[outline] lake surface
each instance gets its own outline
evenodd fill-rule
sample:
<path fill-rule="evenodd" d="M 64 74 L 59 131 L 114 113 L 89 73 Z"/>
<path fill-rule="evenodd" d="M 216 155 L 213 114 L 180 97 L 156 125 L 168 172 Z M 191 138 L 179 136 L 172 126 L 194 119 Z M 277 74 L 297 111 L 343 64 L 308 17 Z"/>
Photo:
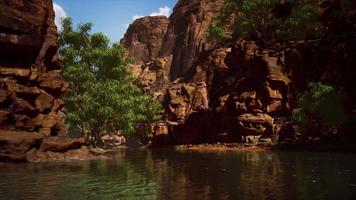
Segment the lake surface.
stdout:
<path fill-rule="evenodd" d="M 152 199 L 186 199 L 193 200 L 216 199 L 313 199 L 356 199 L 356 156 L 351 154 L 290 152 L 211 152 L 181 151 L 158 149 L 153 151 L 145 150 L 122 150 L 111 160 L 65 162 L 40 164 L 0 164 L 0 199 L 15 200 L 19 199 L 30 200 L 99 200 Z"/>

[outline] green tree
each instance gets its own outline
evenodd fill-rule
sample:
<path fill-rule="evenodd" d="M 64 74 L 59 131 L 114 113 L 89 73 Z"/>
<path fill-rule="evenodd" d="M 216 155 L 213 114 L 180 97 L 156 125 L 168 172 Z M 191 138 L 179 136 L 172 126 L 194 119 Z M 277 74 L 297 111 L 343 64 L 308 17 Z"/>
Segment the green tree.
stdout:
<path fill-rule="evenodd" d="M 299 96 L 298 108 L 293 110 L 293 118 L 296 124 L 297 124 L 301 127 L 303 131 L 307 131 L 313 127 L 313 121 L 329 127 L 332 126 L 336 127 L 340 127 L 346 119 L 346 115 L 343 108 L 342 101 L 340 96 L 332 86 L 324 85 L 319 82 L 310 82 L 307 90 Z"/>
<path fill-rule="evenodd" d="M 319 5 L 319 0 L 301 0 L 297 1 L 291 0 L 238 0 L 225 0 L 225 3 L 219 15 L 215 17 L 213 24 L 209 28 L 207 34 L 209 39 L 214 40 L 224 40 L 230 37 L 241 38 L 256 35 L 265 41 L 276 39 L 303 39 L 307 36 L 319 32 L 320 24 L 318 20 L 319 15 L 315 8 Z M 232 26 L 226 23 L 227 19 L 234 19 Z"/>
<path fill-rule="evenodd" d="M 125 55 L 125 49 L 117 44 L 111 45 L 109 39 L 101 33 L 90 34 L 92 23 L 80 24 L 77 29 L 73 29 L 71 18 L 65 18 L 62 22 L 63 29 L 60 34 L 59 40 L 60 44 L 59 49 L 64 64 L 63 75 L 65 79 L 69 83 L 69 87 L 65 97 L 66 104 L 65 108 L 66 118 L 72 127 L 80 129 L 85 136 L 90 145 L 96 145 L 101 135 L 108 133 L 116 133 L 121 130 L 126 134 L 130 134 L 139 131 L 146 131 L 138 129 L 144 127 L 149 127 L 146 125 L 159 118 L 158 111 L 160 107 L 159 103 L 148 96 L 144 95 L 143 91 L 134 85 L 134 79 L 128 66 L 129 62 Z"/>

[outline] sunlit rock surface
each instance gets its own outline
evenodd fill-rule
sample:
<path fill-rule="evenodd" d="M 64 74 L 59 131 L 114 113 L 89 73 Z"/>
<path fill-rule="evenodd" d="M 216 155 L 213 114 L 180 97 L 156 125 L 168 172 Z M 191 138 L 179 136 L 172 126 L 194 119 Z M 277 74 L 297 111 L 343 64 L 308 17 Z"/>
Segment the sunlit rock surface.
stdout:
<path fill-rule="evenodd" d="M 345 136 L 350 137 L 356 128 L 353 124 L 342 130 L 338 130 L 334 127 L 323 127 L 315 122 L 315 131 L 308 136 L 301 135 L 293 123 L 292 112 L 298 103 L 298 95 L 305 91 L 309 82 L 322 82 L 332 86 L 339 92 L 346 95 L 343 103 L 346 113 L 351 116 L 356 114 L 356 92 L 355 87 L 356 74 L 354 66 L 356 55 L 356 32 L 355 3 L 347 4 L 349 11 L 340 11 L 341 1 L 326 1 L 320 5 L 321 19 L 327 29 L 324 36 L 315 40 L 285 41 L 279 42 L 275 41 L 267 42 L 263 44 L 259 41 L 240 40 L 225 42 L 217 45 L 206 40 L 206 30 L 212 22 L 214 15 L 219 12 L 223 4 L 223 0 L 204 0 L 200 1 L 190 0 L 179 0 L 170 18 L 169 22 L 158 56 L 149 60 L 141 60 L 143 64 L 137 65 L 133 68 L 140 85 L 149 94 L 160 100 L 164 106 L 163 120 L 153 125 L 153 135 L 161 136 L 165 135 L 163 143 L 167 142 L 168 136 L 173 144 L 213 143 L 220 142 L 243 142 L 249 144 L 275 145 L 281 142 L 305 140 L 316 142 L 323 138 L 334 141 Z M 339 16 L 335 17 L 335 12 L 339 12 Z"/>
<path fill-rule="evenodd" d="M 149 16 L 141 18 L 134 21 L 129 27 L 124 37 L 120 42 L 124 47 L 128 49 L 128 55 L 135 58 L 139 61 L 145 62 L 157 57 L 160 49 L 162 45 L 163 39 L 165 35 L 169 21 L 167 17 L 163 16 Z"/>

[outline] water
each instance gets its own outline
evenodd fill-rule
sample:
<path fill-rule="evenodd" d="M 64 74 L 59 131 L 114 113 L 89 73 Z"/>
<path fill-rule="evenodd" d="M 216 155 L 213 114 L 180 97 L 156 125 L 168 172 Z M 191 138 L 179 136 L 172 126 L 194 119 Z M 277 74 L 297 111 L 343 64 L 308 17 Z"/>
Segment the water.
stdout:
<path fill-rule="evenodd" d="M 157 149 L 153 151 L 139 150 L 123 150 L 111 160 L 70 162 L 38 164 L 0 164 L 0 199 L 51 200 L 89 200 L 156 199 L 186 199 L 193 200 L 216 199 L 312 199 L 356 199 L 356 156 L 349 154 L 317 153 L 267 152 L 199 152 Z"/>

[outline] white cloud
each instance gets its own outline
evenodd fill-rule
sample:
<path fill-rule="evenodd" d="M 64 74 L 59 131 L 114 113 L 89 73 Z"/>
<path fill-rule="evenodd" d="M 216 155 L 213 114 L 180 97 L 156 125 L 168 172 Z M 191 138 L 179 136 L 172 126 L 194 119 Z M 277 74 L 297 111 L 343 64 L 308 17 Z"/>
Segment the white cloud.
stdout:
<path fill-rule="evenodd" d="M 67 17 L 67 15 L 64 9 L 59 5 L 55 3 L 53 3 L 53 6 L 55 14 L 55 23 L 59 30 L 61 30 L 61 28 L 60 23 L 62 18 Z"/>
<path fill-rule="evenodd" d="M 169 17 L 172 11 L 171 8 L 167 7 L 169 6 L 165 6 L 158 9 L 160 10 L 158 12 L 154 12 L 149 15 L 150 16 L 164 16 Z M 133 17 L 133 21 L 140 18 L 145 17 L 140 15 L 136 15 L 134 16 Z"/>
<path fill-rule="evenodd" d="M 133 15 L 133 20 L 134 20 L 144 17 L 144 16 L 135 15 L 134 17 Z"/>
<path fill-rule="evenodd" d="M 172 12 L 172 9 L 167 6 L 165 6 L 160 8 L 159 8 L 158 12 L 154 12 L 149 15 L 150 16 L 164 16 L 169 17 Z M 145 17 L 141 15 L 136 15 L 132 17 L 133 22 L 134 21 L 140 18 L 141 18 Z M 125 29 L 125 33 L 128 28 L 130 24 L 124 24 Z"/>
<path fill-rule="evenodd" d="M 165 6 L 160 8 L 159 7 L 159 12 L 155 12 L 150 14 L 150 16 L 164 16 L 169 17 L 169 16 L 171 13 L 171 8 L 167 7 L 169 6 Z"/>

